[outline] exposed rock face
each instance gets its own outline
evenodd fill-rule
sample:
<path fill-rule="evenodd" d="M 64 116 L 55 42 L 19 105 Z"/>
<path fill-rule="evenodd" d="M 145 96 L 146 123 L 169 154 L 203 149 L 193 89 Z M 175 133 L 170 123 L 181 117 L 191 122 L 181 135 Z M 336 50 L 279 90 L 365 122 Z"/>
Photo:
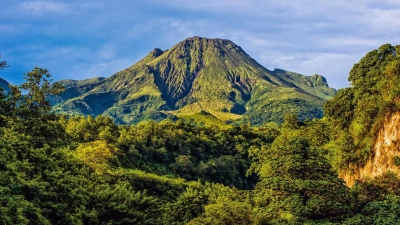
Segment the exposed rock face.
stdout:
<path fill-rule="evenodd" d="M 352 186 L 357 180 L 361 180 L 367 178 L 373 178 L 377 176 L 381 175 L 389 171 L 400 173 L 400 164 L 398 167 L 395 162 L 396 157 L 400 157 L 400 112 L 398 112 L 387 116 L 385 120 L 383 125 L 377 134 L 374 145 L 373 149 L 373 153 L 371 157 L 364 167 L 361 168 L 352 173 L 348 171 L 340 175 L 346 182 L 348 186 Z"/>

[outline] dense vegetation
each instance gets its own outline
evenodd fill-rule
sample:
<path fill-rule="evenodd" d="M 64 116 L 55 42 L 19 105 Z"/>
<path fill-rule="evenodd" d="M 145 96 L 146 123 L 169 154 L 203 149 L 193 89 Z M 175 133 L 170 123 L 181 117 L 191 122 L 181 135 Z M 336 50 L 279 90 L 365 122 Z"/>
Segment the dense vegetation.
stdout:
<path fill-rule="evenodd" d="M 372 145 L 376 136 L 384 121 L 384 118 L 400 109 L 399 101 L 400 91 L 400 46 L 393 46 L 386 44 L 377 49 L 370 52 L 355 65 L 350 72 L 349 79 L 351 86 L 340 90 L 335 98 L 329 101 L 325 106 L 325 115 L 331 124 L 332 134 L 335 138 L 331 145 L 331 150 L 333 154 L 337 156 L 333 163 L 337 169 L 341 170 L 346 168 L 355 169 L 363 166 L 370 157 L 372 153 Z"/>
<path fill-rule="evenodd" d="M 50 74 L 46 69 L 36 68 L 25 75 L 26 82 L 20 86 L 11 86 L 10 92 L 0 92 L 0 224 L 257 224 L 396 224 L 400 219 L 400 178 L 395 174 L 390 172 L 379 177 L 359 182 L 350 189 L 338 176 L 334 166 L 340 165 L 337 159 L 343 157 L 344 147 L 353 148 L 355 139 L 351 139 L 349 146 L 344 143 L 331 150 L 340 133 L 354 138 L 348 130 L 350 125 L 341 116 L 353 118 L 346 104 L 353 109 L 356 102 L 340 101 L 356 95 L 356 86 L 339 91 L 339 96 L 327 105 L 329 119 L 300 120 L 297 115 L 287 113 L 282 124 L 271 123 L 255 128 L 246 123 L 237 126 L 220 123 L 212 124 L 197 123 L 196 119 L 158 122 L 143 122 L 137 125 L 116 125 L 110 117 L 60 116 L 51 111 L 52 107 L 46 96 L 56 94 L 63 90 L 60 84 L 51 85 Z M 383 71 L 395 71 L 398 60 L 392 60 Z M 333 106 L 342 112 L 335 117 Z M 204 112 L 197 116 L 209 117 L 209 113 Z M 382 83 L 381 79 L 376 79 L 379 84 L 386 85 L 391 83 Z M 367 127 L 375 124 L 364 123 Z M 398 92 L 393 92 L 385 90 L 393 95 Z M 357 148 L 348 150 L 358 152 Z"/>

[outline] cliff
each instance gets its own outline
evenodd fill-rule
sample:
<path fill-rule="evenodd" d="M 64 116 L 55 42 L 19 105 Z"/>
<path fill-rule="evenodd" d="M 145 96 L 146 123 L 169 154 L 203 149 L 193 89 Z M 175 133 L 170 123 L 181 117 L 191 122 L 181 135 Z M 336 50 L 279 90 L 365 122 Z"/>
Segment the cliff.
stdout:
<path fill-rule="evenodd" d="M 353 186 L 357 180 L 362 180 L 368 178 L 373 178 L 377 176 L 381 175 L 389 171 L 399 173 L 400 171 L 400 112 L 396 112 L 387 116 L 386 117 L 381 128 L 380 128 L 374 141 L 372 154 L 369 159 L 364 166 L 351 172 L 347 171 L 344 172 L 340 175 L 342 179 L 344 179 L 348 186 Z"/>

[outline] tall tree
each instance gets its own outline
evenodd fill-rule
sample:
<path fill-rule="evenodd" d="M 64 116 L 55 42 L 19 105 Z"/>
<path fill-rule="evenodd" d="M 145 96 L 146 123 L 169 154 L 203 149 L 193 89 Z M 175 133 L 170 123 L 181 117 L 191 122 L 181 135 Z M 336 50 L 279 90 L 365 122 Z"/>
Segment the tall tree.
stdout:
<path fill-rule="evenodd" d="M 274 142 L 270 148 L 264 147 L 259 153 L 259 161 L 262 165 L 258 167 L 258 173 L 261 179 L 256 188 L 257 194 L 255 198 L 257 205 L 255 219 L 255 224 L 262 224 L 267 221 L 271 223 L 296 222 L 303 222 L 309 219 L 316 219 L 331 218 L 348 213 L 350 206 L 350 197 L 348 188 L 345 186 L 344 181 L 339 178 L 325 158 L 318 153 L 321 151 L 310 145 L 307 139 L 300 137 L 292 137 L 288 139 L 284 136 L 280 136 Z"/>
<path fill-rule="evenodd" d="M 1 103 L 4 106 L 1 111 L 4 111 L 5 115 L 8 116 L 8 126 L 13 128 L 15 131 L 29 135 L 33 137 L 34 147 L 41 147 L 45 144 L 52 144 L 58 145 L 65 133 L 62 126 L 58 122 L 59 116 L 51 112 L 52 107 L 46 97 L 57 94 L 64 90 L 60 84 L 51 84 L 52 80 L 50 79 L 51 75 L 46 69 L 35 67 L 32 71 L 27 73 L 24 77 L 26 82 L 19 86 L 11 86 L 11 92 L 7 96 L 3 96 Z"/>

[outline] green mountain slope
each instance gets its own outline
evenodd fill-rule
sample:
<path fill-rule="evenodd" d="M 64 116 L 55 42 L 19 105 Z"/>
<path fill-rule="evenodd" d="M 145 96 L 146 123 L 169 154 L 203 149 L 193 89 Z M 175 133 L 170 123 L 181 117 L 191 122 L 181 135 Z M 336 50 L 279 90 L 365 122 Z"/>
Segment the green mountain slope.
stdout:
<path fill-rule="evenodd" d="M 53 101 L 55 111 L 61 113 L 96 116 L 102 114 L 111 116 L 119 123 L 136 123 L 147 119 L 159 120 L 170 115 L 185 117 L 205 111 L 223 121 L 248 120 L 254 125 L 261 124 L 270 121 L 282 121 L 284 114 L 289 113 L 297 113 L 302 119 L 307 118 L 322 117 L 322 106 L 325 101 L 333 97 L 336 91 L 328 86 L 324 77 L 318 75 L 306 76 L 281 70 L 269 71 L 258 63 L 243 51 L 239 46 L 228 40 L 193 37 L 185 40 L 165 51 L 156 48 L 148 55 L 132 66 L 105 79 L 89 82 L 74 83 L 61 81 L 69 85 L 64 93 Z"/>
<path fill-rule="evenodd" d="M 100 82 L 104 80 L 106 78 L 100 77 L 96 77 L 94 78 L 82 80 L 63 80 L 56 82 L 59 83 L 65 87 L 65 91 L 59 95 L 55 96 L 50 96 L 49 99 L 52 105 L 55 105 L 59 103 L 79 96 L 91 90 L 95 87 L 100 84 Z"/>
<path fill-rule="evenodd" d="M 65 87 L 66 88 L 70 88 L 75 87 L 88 85 L 95 84 L 102 81 L 103 80 L 107 78 L 101 77 L 96 77 L 94 78 L 82 80 L 71 80 L 71 79 L 59 81 L 58 83 L 59 83 Z"/>

